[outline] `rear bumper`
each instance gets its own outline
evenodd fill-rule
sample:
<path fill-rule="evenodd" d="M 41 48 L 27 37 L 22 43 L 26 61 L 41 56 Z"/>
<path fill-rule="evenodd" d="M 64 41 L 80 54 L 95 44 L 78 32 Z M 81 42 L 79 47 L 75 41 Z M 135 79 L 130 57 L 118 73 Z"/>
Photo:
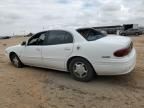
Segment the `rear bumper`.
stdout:
<path fill-rule="evenodd" d="M 99 63 L 95 63 L 94 68 L 95 70 L 98 75 L 119 75 L 126 74 L 130 72 L 135 68 L 136 62 L 136 52 L 134 48 L 132 51 L 128 56 L 128 57 L 121 59 L 114 60 L 110 61 L 112 60 L 107 60 L 107 61 Z"/>

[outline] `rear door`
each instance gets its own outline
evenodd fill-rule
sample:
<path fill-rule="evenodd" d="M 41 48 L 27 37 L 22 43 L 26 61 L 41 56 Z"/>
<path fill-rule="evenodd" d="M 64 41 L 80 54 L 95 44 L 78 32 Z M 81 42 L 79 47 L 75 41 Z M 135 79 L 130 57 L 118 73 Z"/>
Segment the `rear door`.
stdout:
<path fill-rule="evenodd" d="M 42 59 L 45 66 L 49 68 L 61 70 L 65 70 L 66 68 L 65 64 L 66 62 L 66 61 L 71 54 L 73 49 L 73 38 L 72 34 L 66 31 L 56 30 L 51 30 L 53 31 L 49 31 L 46 35 L 45 42 L 44 41 L 44 46 L 42 48 Z"/>

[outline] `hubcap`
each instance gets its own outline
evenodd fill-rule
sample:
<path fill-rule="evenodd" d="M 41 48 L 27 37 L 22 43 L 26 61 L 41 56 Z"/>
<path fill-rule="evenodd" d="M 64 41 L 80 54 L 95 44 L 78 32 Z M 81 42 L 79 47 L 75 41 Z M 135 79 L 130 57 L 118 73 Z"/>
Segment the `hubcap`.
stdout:
<path fill-rule="evenodd" d="M 80 62 L 79 63 L 75 63 L 73 67 L 74 74 L 78 77 L 81 78 L 83 78 L 87 76 L 88 70 L 85 64 Z"/>
<path fill-rule="evenodd" d="M 16 56 L 13 58 L 13 64 L 16 66 L 18 66 L 18 62 L 19 62 Z"/>

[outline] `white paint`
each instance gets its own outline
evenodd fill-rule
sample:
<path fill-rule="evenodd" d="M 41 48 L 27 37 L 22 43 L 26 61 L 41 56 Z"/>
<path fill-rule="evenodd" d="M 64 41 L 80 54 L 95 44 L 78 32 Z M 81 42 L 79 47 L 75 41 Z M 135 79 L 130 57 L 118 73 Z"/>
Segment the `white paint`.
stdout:
<path fill-rule="evenodd" d="M 69 44 L 54 45 L 48 46 L 50 45 L 44 46 L 21 46 L 21 45 L 10 47 L 6 49 L 6 54 L 8 57 L 11 52 L 15 52 L 19 57 L 21 61 L 25 64 L 34 66 L 47 68 L 65 71 L 67 71 L 67 62 L 71 57 L 78 56 L 86 58 L 92 65 L 97 74 L 102 75 L 113 75 L 124 74 L 130 72 L 135 67 L 136 57 L 136 53 L 134 47 L 133 49 L 130 53 L 130 54 L 124 57 L 119 58 L 114 56 L 113 53 L 118 50 L 126 47 L 130 44 L 131 40 L 130 38 L 126 37 L 116 36 L 110 35 L 94 41 L 87 41 L 74 29 L 65 30 L 67 29 L 61 29 L 69 32 L 73 35 L 74 41 L 73 43 Z M 110 56 L 110 58 L 103 58 L 103 56 Z M 77 48 L 79 45 L 80 49 L 78 50 Z"/>

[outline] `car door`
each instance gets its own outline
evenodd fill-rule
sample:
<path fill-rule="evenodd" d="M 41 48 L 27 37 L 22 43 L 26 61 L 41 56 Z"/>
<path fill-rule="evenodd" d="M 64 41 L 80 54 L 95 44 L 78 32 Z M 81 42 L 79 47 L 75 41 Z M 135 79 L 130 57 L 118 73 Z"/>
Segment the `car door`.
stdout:
<path fill-rule="evenodd" d="M 26 64 L 34 66 L 40 66 L 41 68 L 42 64 L 42 59 L 41 52 L 42 48 L 41 50 L 45 36 L 45 33 L 39 33 L 37 34 L 31 38 L 29 40 L 27 44 L 24 48 L 21 54 L 21 59 L 24 64 Z"/>
<path fill-rule="evenodd" d="M 56 30 L 51 30 L 53 31 L 49 31 L 46 36 L 44 44 L 45 44 L 42 48 L 42 57 L 44 65 L 49 68 L 53 69 L 62 70 L 64 71 L 66 68 L 65 64 L 66 62 L 66 61 L 71 54 L 73 49 L 73 38 L 72 34 L 66 31 Z"/>

